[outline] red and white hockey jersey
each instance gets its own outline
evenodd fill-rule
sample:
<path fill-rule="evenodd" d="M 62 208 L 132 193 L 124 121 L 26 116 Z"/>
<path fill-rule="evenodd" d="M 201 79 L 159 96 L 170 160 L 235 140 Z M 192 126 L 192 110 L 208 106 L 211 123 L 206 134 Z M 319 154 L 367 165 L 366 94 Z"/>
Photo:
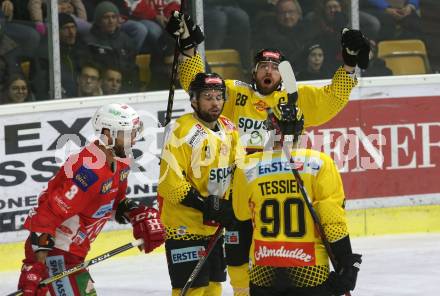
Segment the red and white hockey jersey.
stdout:
<path fill-rule="evenodd" d="M 117 206 L 125 197 L 129 167 L 127 163 L 116 161 L 116 168 L 113 172 L 106 160 L 106 155 L 93 143 L 86 147 L 79 153 L 70 156 L 54 177 L 49 181 L 47 189 L 40 195 L 37 207 L 31 210 L 25 222 L 24 227 L 33 232 L 50 233 L 55 239 L 55 247 L 81 257 L 85 257 L 90 249 L 90 245 L 97 236 L 107 221 L 112 218 L 112 211 L 116 210 Z"/>

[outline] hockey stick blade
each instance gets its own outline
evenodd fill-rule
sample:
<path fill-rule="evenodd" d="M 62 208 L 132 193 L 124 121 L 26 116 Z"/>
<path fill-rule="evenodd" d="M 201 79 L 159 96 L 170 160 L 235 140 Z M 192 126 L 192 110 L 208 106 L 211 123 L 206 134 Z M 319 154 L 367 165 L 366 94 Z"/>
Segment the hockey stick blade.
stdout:
<path fill-rule="evenodd" d="M 181 291 L 180 296 L 185 296 L 188 291 L 197 277 L 205 263 L 208 257 L 211 253 L 213 249 L 222 235 L 223 233 L 223 227 L 219 226 L 214 234 L 210 240 L 204 254 L 202 255 L 201 256 L 194 269 Z"/>
<path fill-rule="evenodd" d="M 280 63 L 278 67 L 281 78 L 283 82 L 283 84 L 288 94 L 292 94 L 297 93 L 297 85 L 295 76 L 291 65 L 289 61 L 284 61 Z"/>
<path fill-rule="evenodd" d="M 44 286 L 52 283 L 81 270 L 90 266 L 96 264 L 116 255 L 132 248 L 137 247 L 143 244 L 145 242 L 141 239 L 137 239 L 137 240 L 124 245 L 93 258 L 73 267 L 62 272 L 56 274 L 40 282 L 40 286 Z M 7 295 L 8 296 L 18 296 L 23 295 L 23 292 L 20 290 Z"/>

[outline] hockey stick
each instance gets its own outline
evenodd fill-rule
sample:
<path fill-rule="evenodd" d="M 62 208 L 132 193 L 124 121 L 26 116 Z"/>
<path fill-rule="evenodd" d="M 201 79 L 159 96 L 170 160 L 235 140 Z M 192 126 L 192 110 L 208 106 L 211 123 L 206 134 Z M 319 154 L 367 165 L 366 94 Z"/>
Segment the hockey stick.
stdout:
<path fill-rule="evenodd" d="M 188 291 L 197 277 L 201 270 L 208 257 L 214 248 L 223 233 L 223 227 L 219 226 L 216 231 L 211 238 L 205 251 L 204 252 L 200 257 L 193 271 L 189 277 L 181 291 L 180 296 L 185 296 Z"/>
<path fill-rule="evenodd" d="M 304 187 L 303 181 L 298 171 L 294 165 L 294 160 L 290 152 L 289 146 L 288 144 L 283 146 L 283 151 L 287 159 L 289 159 L 291 171 L 295 178 L 302 196 L 314 222 L 314 226 L 324 245 L 331 263 L 335 271 L 339 272 L 339 267 L 329 241 L 324 231 L 322 224 L 318 215 L 312 204 Z M 289 98 L 292 102 L 289 103 L 296 103 L 298 97 L 296 81 L 292 67 L 288 61 L 283 61 L 279 66 L 279 71 Z M 293 136 L 286 140 L 287 135 L 284 140 L 293 144 Z M 272 110 L 268 109 L 269 116 L 274 116 Z M 345 296 L 351 296 L 351 292 L 346 292 Z"/>
<path fill-rule="evenodd" d="M 40 282 L 40 286 L 45 286 L 52 283 L 81 270 L 105 260 L 116 255 L 132 248 L 137 247 L 143 244 L 145 242 L 141 239 L 137 240 L 129 243 L 107 252 L 89 260 L 85 261 L 82 263 L 71 268 L 56 274 Z M 23 292 L 20 290 L 7 295 L 8 296 L 18 296 L 23 295 Z"/>
<path fill-rule="evenodd" d="M 171 120 L 173 104 L 174 100 L 175 88 L 178 64 L 178 60 L 180 52 L 178 46 L 179 48 L 179 41 L 180 37 L 177 37 L 175 44 L 175 47 L 172 67 L 172 71 L 171 73 L 169 89 L 167 106 L 165 118 L 163 122 L 162 123 L 162 127 L 165 127 Z M 185 11 L 186 4 L 187 0 L 182 0 L 179 12 L 182 13 Z"/>

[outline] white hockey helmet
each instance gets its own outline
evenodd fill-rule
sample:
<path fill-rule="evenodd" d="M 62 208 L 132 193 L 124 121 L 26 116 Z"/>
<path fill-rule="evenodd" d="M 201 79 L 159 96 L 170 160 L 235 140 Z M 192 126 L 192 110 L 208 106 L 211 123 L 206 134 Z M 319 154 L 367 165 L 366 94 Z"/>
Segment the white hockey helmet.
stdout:
<path fill-rule="evenodd" d="M 96 134 L 101 142 L 107 147 L 110 148 L 114 146 L 115 140 L 114 140 L 112 145 L 108 145 L 107 141 L 104 142 L 102 136 L 102 130 L 107 128 L 110 132 L 110 136 L 115 139 L 120 131 L 124 133 L 124 143 L 131 143 L 131 134 L 133 130 L 135 130 L 137 139 L 141 135 L 143 128 L 143 124 L 137 112 L 131 107 L 125 104 L 113 103 L 115 104 L 108 104 L 101 107 L 97 110 L 92 118 L 92 124 Z"/>

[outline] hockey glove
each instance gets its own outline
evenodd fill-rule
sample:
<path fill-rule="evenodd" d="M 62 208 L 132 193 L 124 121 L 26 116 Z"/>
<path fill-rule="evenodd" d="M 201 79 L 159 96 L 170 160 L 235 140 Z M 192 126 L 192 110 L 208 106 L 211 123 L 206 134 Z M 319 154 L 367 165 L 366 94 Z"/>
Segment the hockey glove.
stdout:
<path fill-rule="evenodd" d="M 195 189 L 192 187 L 185 197 L 181 202 L 184 205 L 199 210 L 203 215 L 203 222 L 205 225 L 216 226 L 220 224 L 224 226 L 228 226 L 234 222 L 234 216 L 231 201 L 219 197 L 215 195 L 211 195 L 205 198 Z"/>
<path fill-rule="evenodd" d="M 48 273 L 47 268 L 45 264 L 41 262 L 34 262 L 30 263 L 25 261 L 22 267 L 21 273 L 19 279 L 18 285 L 18 289 L 22 291 L 24 296 L 36 296 L 34 295 L 41 296 L 45 295 L 48 291 L 48 286 L 43 287 L 39 287 L 40 282 L 48 277 Z"/>
<path fill-rule="evenodd" d="M 164 243 L 165 239 L 165 232 L 164 227 L 160 220 L 159 216 L 159 212 L 155 209 L 151 208 L 146 208 L 142 206 L 133 210 L 129 214 L 129 218 L 131 223 L 133 227 L 133 234 L 136 239 L 140 239 L 140 238 L 144 240 L 143 248 L 145 253 L 149 253 L 150 252 Z"/>
<path fill-rule="evenodd" d="M 369 60 L 370 44 L 368 39 L 358 30 L 344 28 L 342 31 L 342 36 L 341 40 L 342 48 L 342 56 L 345 64 L 353 67 L 357 65 L 362 69 L 368 69 Z"/>
<path fill-rule="evenodd" d="M 215 225 L 219 224 L 225 227 L 230 227 L 234 222 L 234 216 L 231 201 L 220 197 L 216 195 L 210 195 L 206 200 L 203 215 L 204 223 L 207 224 Z"/>
<path fill-rule="evenodd" d="M 357 276 L 360 266 L 362 262 L 360 254 L 352 254 L 345 257 L 344 261 L 339 261 L 338 263 L 342 270 L 338 273 L 334 271 L 331 272 L 327 280 L 327 284 L 330 291 L 335 295 L 343 295 L 348 292 L 354 289 L 356 284 Z"/>
<path fill-rule="evenodd" d="M 190 16 L 174 11 L 172 14 L 166 27 L 166 31 L 170 34 L 175 38 L 180 37 L 178 46 L 181 51 L 187 50 L 195 47 L 199 44 L 204 41 L 204 36 L 199 26 L 194 24 Z"/>

